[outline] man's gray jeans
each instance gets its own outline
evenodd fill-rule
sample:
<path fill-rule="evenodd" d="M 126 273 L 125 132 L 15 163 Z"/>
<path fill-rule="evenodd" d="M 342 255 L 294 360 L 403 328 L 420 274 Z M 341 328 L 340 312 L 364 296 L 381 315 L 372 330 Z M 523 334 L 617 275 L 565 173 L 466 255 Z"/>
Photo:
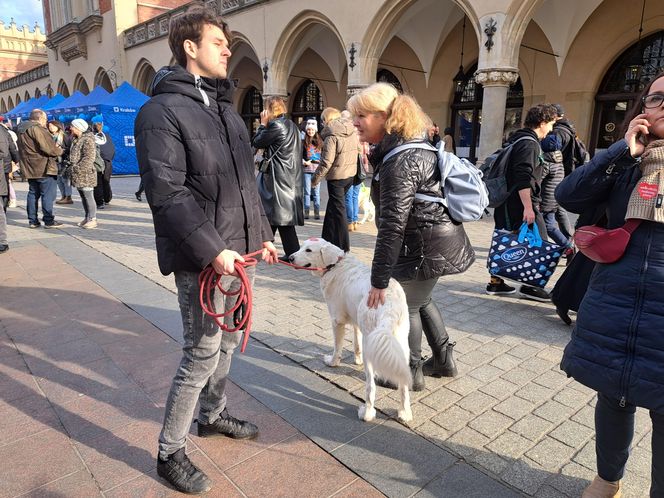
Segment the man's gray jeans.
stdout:
<path fill-rule="evenodd" d="M 208 424 L 214 422 L 226 406 L 225 386 L 233 352 L 242 340 L 242 332 L 230 333 L 221 331 L 213 319 L 202 311 L 199 300 L 198 272 L 175 272 L 175 280 L 183 323 L 183 357 L 173 381 L 166 403 L 164 423 L 159 439 L 159 455 L 163 460 L 185 445 L 197 402 L 200 401 L 199 422 Z M 216 312 L 220 313 L 226 309 L 230 309 L 236 302 L 238 296 L 229 296 L 224 304 L 224 296 L 218 291 L 214 291 L 213 298 Z M 240 283 L 239 279 L 231 277 L 222 277 L 222 287 L 226 290 L 238 290 Z M 245 269 L 252 284 L 255 276 L 254 266 Z M 225 323 L 230 326 L 232 322 L 232 316 L 227 318 Z"/>

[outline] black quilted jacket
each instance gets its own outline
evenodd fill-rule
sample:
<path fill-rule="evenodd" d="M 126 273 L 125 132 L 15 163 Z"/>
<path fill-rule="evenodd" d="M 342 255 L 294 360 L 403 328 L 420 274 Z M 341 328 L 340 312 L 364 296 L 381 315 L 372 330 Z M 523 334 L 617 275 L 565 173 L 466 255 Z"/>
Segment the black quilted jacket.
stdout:
<path fill-rule="evenodd" d="M 253 158 L 247 130 L 241 118 L 232 107 L 233 83 L 228 80 L 198 79 L 179 66 L 162 68 L 155 78 L 153 96 L 140 110 L 135 125 L 136 146 L 140 172 L 153 216 L 159 267 L 164 275 L 180 270 L 201 271 L 225 248 L 244 254 L 260 249 L 263 241 L 273 240 L 273 235 L 259 199 L 255 181 Z"/>
<path fill-rule="evenodd" d="M 436 277 L 464 272 L 474 261 L 475 253 L 462 225 L 452 220 L 446 209 L 438 203 L 415 201 L 414 197 L 417 192 L 433 196 L 441 196 L 440 174 L 437 164 L 437 155 L 432 151 L 417 149 L 409 149 L 395 155 L 383 164 L 383 157 L 392 149 L 404 142 L 395 136 L 389 134 L 374 149 L 370 157 L 374 170 L 371 195 L 376 208 L 376 222 L 378 230 L 372 266 L 371 279 L 372 286 L 379 289 L 386 288 L 390 277 L 400 280 L 426 280 Z"/>

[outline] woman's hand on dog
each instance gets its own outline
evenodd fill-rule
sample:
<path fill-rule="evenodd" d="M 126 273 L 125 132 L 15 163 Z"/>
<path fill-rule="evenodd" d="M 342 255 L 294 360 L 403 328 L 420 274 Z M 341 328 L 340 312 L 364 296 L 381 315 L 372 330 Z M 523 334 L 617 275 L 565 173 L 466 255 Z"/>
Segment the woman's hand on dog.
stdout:
<path fill-rule="evenodd" d="M 275 247 L 271 241 L 263 242 L 263 246 L 262 257 L 263 261 L 269 264 L 275 264 L 278 260 L 278 253 Z"/>
<path fill-rule="evenodd" d="M 367 305 L 369 308 L 376 309 L 379 305 L 383 305 L 385 303 L 385 299 L 386 289 L 379 289 L 372 287 L 371 288 L 368 295 Z"/>

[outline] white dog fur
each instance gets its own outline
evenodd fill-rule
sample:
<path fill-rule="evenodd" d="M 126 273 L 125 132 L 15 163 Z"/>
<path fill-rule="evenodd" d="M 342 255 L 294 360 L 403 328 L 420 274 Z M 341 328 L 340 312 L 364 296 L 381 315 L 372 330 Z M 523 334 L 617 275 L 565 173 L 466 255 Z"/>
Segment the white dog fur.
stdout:
<path fill-rule="evenodd" d="M 362 224 L 368 221 L 373 221 L 375 218 L 375 207 L 371 199 L 370 193 L 370 189 L 363 185 L 359 192 L 358 199 L 358 208 L 362 210 L 363 214 L 361 219 L 358 222 Z"/>
<path fill-rule="evenodd" d="M 346 324 L 354 328 L 355 364 L 364 364 L 366 388 L 365 404 L 357 411 L 360 419 L 371 421 L 376 417 L 375 402 L 376 387 L 373 374 L 397 384 L 401 397 L 401 404 L 397 412 L 398 418 L 406 422 L 412 420 L 409 392 L 411 377 L 408 346 L 409 320 L 406 298 L 403 290 L 396 280 L 390 279 L 385 296 L 385 303 L 372 310 L 366 304 L 371 285 L 369 268 L 350 254 L 323 239 L 312 238 L 304 242 L 299 250 L 291 256 L 291 261 L 298 266 L 321 268 L 325 270 L 314 272 L 321 277 L 321 288 L 331 317 L 334 334 L 334 351 L 332 355 L 325 355 L 324 360 L 327 365 L 335 367 L 340 365 Z"/>

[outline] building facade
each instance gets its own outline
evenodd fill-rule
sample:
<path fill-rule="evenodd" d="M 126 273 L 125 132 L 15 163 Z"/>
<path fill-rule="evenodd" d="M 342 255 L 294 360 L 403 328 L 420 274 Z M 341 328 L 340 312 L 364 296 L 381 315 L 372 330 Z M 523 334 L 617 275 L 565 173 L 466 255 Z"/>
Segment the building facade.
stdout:
<path fill-rule="evenodd" d="M 334 0 L 222 0 L 205 2 L 222 12 L 234 33 L 230 73 L 239 85 L 235 103 L 250 129 L 255 128 L 265 95 L 286 96 L 294 120 L 318 115 L 325 106 L 343 107 L 349 94 L 378 80 L 387 81 L 414 96 L 441 127 L 453 126 L 459 155 L 480 159 L 495 150 L 510 131 L 520 126 L 524 110 L 539 102 L 560 102 L 591 150 L 605 148 L 618 137 L 622 118 L 644 82 L 664 66 L 664 2 L 653 0 L 626 2 L 619 0 L 391 0 Z M 112 89 L 125 79 L 147 94 L 156 69 L 174 62 L 167 44 L 168 22 L 189 7 L 181 0 L 153 0 L 148 4 L 134 0 L 43 0 L 47 28 L 48 74 L 27 83 L 15 79 L 13 88 L 0 87 L 0 106 L 8 104 L 8 99 L 49 84 L 65 96 L 77 89 L 85 93 L 97 85 Z"/>

